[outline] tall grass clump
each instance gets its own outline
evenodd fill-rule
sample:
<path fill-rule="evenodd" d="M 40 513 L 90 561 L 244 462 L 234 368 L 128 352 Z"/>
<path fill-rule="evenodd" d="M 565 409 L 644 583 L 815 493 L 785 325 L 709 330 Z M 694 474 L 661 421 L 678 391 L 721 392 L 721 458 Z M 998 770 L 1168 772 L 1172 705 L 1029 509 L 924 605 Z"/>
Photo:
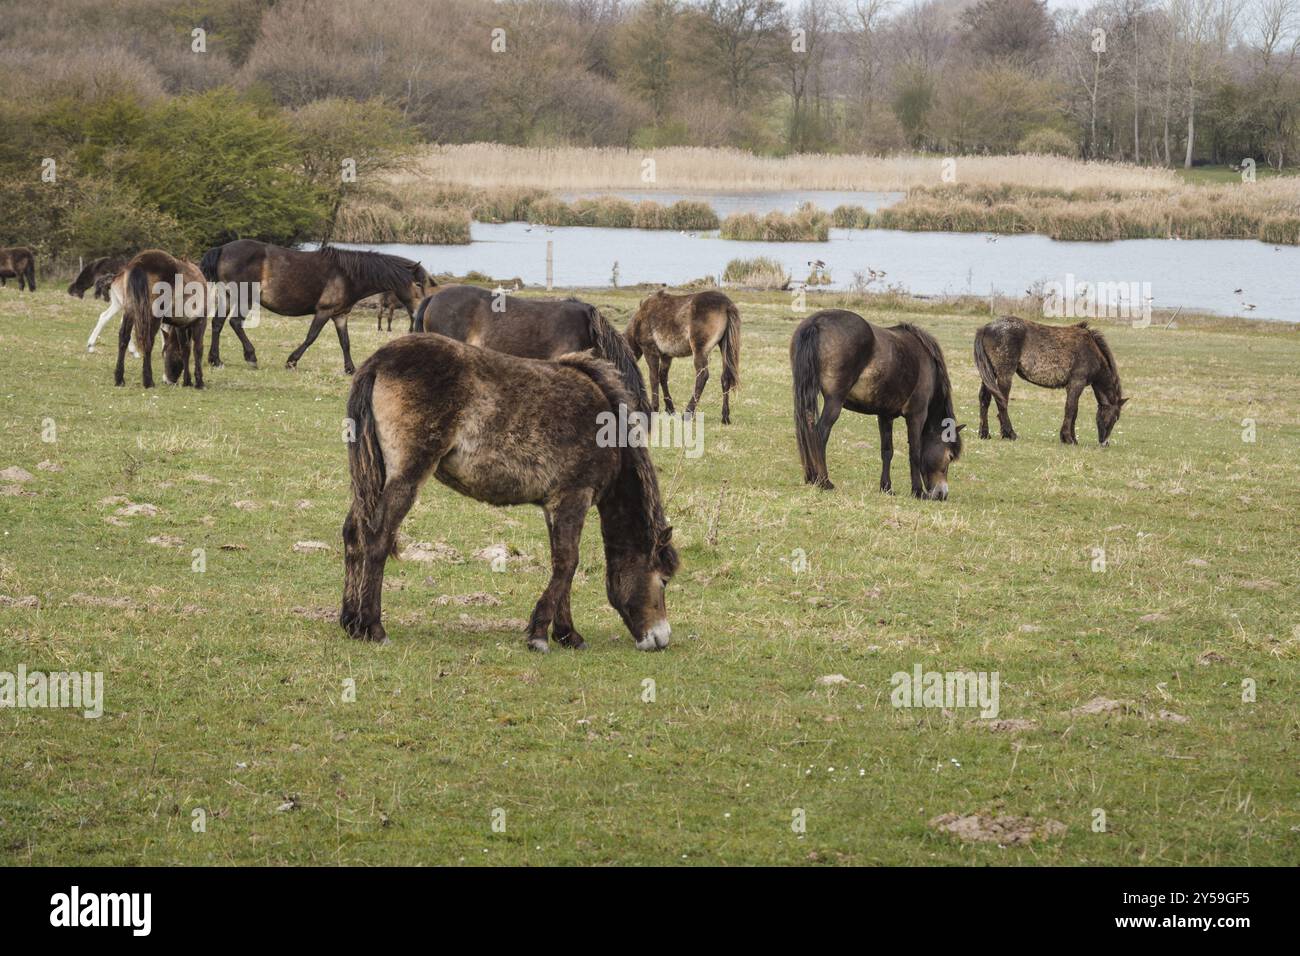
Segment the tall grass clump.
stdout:
<path fill-rule="evenodd" d="M 793 215 L 772 211 L 761 217 L 751 213 L 734 214 L 726 218 L 721 225 L 720 238 L 745 241 L 788 242 L 793 241 L 824 242 L 828 240 L 831 216 L 814 208 L 811 203 L 804 203 Z"/>
<path fill-rule="evenodd" d="M 867 229 L 871 221 L 871 214 L 862 206 L 849 204 L 841 204 L 834 209 L 831 215 L 832 224 L 837 228 Z"/>
<path fill-rule="evenodd" d="M 732 259 L 727 263 L 722 276 L 723 284 L 761 290 L 776 290 L 785 289 L 789 284 L 790 276 L 778 261 L 767 257 L 756 257 L 747 259 Z"/>
<path fill-rule="evenodd" d="M 420 209 L 398 208 L 376 200 L 346 205 L 341 209 L 335 224 L 334 241 L 352 243 L 397 243 L 447 245 L 469 244 L 471 240 L 469 211 L 462 207 L 429 207 Z"/>

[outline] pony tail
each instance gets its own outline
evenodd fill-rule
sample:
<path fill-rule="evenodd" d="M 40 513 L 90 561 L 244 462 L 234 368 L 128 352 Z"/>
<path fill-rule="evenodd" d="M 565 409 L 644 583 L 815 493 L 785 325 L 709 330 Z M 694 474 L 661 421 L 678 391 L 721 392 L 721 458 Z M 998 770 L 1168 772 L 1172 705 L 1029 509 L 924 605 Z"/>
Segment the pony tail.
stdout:
<path fill-rule="evenodd" d="M 820 391 L 819 328 L 815 317 L 804 321 L 795 332 L 791 345 L 791 362 L 793 377 L 794 422 L 797 443 L 807 483 L 813 483 L 827 472 L 823 450 L 815 429 Z"/>
<path fill-rule="evenodd" d="M 738 310 L 729 300 L 726 310 L 726 324 L 721 344 L 723 361 L 721 388 L 724 393 L 739 387 L 740 329 L 740 318 Z"/>
<path fill-rule="evenodd" d="M 624 333 L 624 337 L 631 353 L 637 361 L 644 355 L 639 342 L 639 322 L 642 310 L 638 308 L 629 321 L 626 329 Z"/>
<path fill-rule="evenodd" d="M 206 251 L 200 260 L 199 267 L 205 278 L 211 282 L 217 280 L 219 275 L 219 264 L 224 246 L 216 246 Z"/>
<path fill-rule="evenodd" d="M 424 317 L 432 298 L 432 294 L 423 298 L 417 306 L 414 316 L 414 332 L 420 333 L 425 331 L 424 324 Z"/>
<path fill-rule="evenodd" d="M 137 348 L 142 355 L 146 353 L 152 330 L 152 313 L 147 271 L 141 266 L 136 264 L 128 271 L 124 299 L 124 321 L 129 323 L 134 335 Z"/>
<path fill-rule="evenodd" d="M 644 380 L 637 361 L 628 342 L 601 314 L 594 306 L 586 306 L 589 333 L 598 355 L 615 365 L 628 391 L 637 404 L 637 411 L 649 414 L 651 410 Z"/>
<path fill-rule="evenodd" d="M 354 519 L 371 531 L 377 530 L 383 523 L 382 493 L 386 482 L 386 468 L 378 437 L 373 405 L 373 394 L 376 372 L 373 367 L 363 367 L 354 378 L 347 405 L 348 418 L 354 432 L 348 446 L 349 467 L 353 497 L 352 512 Z M 393 554 L 396 555 L 396 535 L 393 539 Z"/>
<path fill-rule="evenodd" d="M 987 325 L 977 330 L 974 342 L 974 359 L 982 383 L 989 392 L 1003 404 L 1007 404 L 1007 398 L 998 385 L 996 373 L 984 347 L 984 339 L 987 329 Z"/>

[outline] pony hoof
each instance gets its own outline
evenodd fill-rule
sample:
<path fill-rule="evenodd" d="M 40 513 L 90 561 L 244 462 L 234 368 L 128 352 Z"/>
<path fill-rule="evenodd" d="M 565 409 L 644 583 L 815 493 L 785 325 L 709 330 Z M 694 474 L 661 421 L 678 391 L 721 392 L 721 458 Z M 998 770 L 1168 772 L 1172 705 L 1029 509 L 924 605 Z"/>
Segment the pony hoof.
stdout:
<path fill-rule="evenodd" d="M 1003 433 L 1001 436 L 1002 439 L 1014 441 L 1017 440 L 1018 436 L 1015 432 L 1008 433 Z"/>
<path fill-rule="evenodd" d="M 987 429 L 981 429 L 978 436 L 981 439 L 990 439 L 990 434 Z"/>
<path fill-rule="evenodd" d="M 547 640 L 544 636 L 539 638 L 529 638 L 527 641 L 527 646 L 529 650 L 541 653 L 549 653 L 550 648 Z"/>
<path fill-rule="evenodd" d="M 811 482 L 814 486 L 822 490 L 830 491 L 835 489 L 834 485 L 828 477 L 820 477 Z"/>
<path fill-rule="evenodd" d="M 208 363 L 210 367 L 215 368 L 224 368 L 224 364 L 221 360 L 217 359 L 218 360 L 209 359 Z"/>
<path fill-rule="evenodd" d="M 556 640 L 562 645 L 573 650 L 583 650 L 587 648 L 586 642 L 580 635 L 575 632 L 570 632 L 569 634 L 557 636 Z"/>
<path fill-rule="evenodd" d="M 292 360 L 288 360 L 285 364 L 285 370 L 296 370 L 296 361 Z"/>

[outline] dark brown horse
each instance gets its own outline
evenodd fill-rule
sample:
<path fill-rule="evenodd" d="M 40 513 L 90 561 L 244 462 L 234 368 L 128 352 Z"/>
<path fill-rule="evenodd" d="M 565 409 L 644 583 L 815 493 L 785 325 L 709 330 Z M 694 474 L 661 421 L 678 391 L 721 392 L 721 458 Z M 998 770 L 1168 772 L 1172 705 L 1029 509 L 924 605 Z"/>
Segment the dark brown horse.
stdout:
<path fill-rule="evenodd" d="M 33 250 L 27 247 L 0 248 L 0 286 L 5 285 L 7 279 L 17 277 L 20 291 L 25 288 L 36 292 L 35 271 L 35 256 Z"/>
<path fill-rule="evenodd" d="M 811 315 L 797 326 L 789 350 L 793 374 L 795 429 L 806 482 L 831 489 L 825 454 L 830 431 L 842 409 L 877 416 L 881 440 L 881 491 L 892 492 L 890 469 L 893 452 L 893 420 L 899 416 L 906 420 L 912 495 L 944 501 L 948 495 L 947 468 L 962 454 L 961 425 L 956 424 L 948 374 L 940 346 L 930 333 L 908 323 L 886 328 L 871 325 L 859 315 L 845 310 L 826 310 Z M 825 401 L 819 418 L 816 412 L 819 395 Z"/>
<path fill-rule="evenodd" d="M 256 365 L 256 353 L 242 326 L 250 307 L 251 289 L 256 289 L 256 304 L 282 316 L 313 315 L 305 341 L 290 356 L 285 365 L 292 370 L 328 320 L 334 323 L 343 354 L 345 372 L 354 372 L 347 327 L 348 312 L 357 301 L 377 293 L 392 292 L 413 317 L 412 284 L 430 281 L 424 268 L 412 260 L 382 253 L 344 250 L 329 246 L 308 253 L 252 240 L 237 240 L 206 251 L 199 265 L 208 281 L 224 283 L 219 295 L 208 360 L 212 366 L 221 366 L 219 334 L 229 312 L 230 326 L 242 343 L 246 362 Z"/>
<path fill-rule="evenodd" d="M 600 441 L 600 421 L 632 401 L 612 366 L 598 359 L 574 355 L 555 362 L 530 360 L 467 345 L 439 335 L 404 336 L 381 347 L 356 372 L 347 413 L 356 433 L 348 448 L 353 502 L 343 527 L 345 578 L 340 623 L 350 636 L 377 642 L 387 639 L 381 620 L 382 579 L 401 523 L 428 475 L 463 495 L 495 505 L 536 504 L 543 509 L 550 538 L 552 575 L 532 614 L 526 637 L 530 649 L 548 651 L 548 629 L 561 644 L 580 649 L 585 643 L 573 626 L 569 598 L 585 516 L 593 503 L 598 508 L 605 547 L 607 598 L 623 619 L 639 649 L 654 650 L 667 646 L 671 632 L 665 610 L 665 589 L 679 562 L 662 509 L 655 471 L 644 443 L 630 442 L 623 448 Z"/>
<path fill-rule="evenodd" d="M 192 346 L 194 388 L 204 388 L 202 369 L 202 340 L 211 309 L 209 287 L 198 267 L 188 260 L 176 258 L 161 250 L 146 250 L 133 257 L 115 281 L 123 304 L 123 320 L 120 328 L 115 384 L 124 386 L 124 359 L 131 334 L 142 357 L 142 380 L 145 388 L 154 387 L 151 359 L 154 340 L 161 326 L 171 326 L 171 335 L 164 334 L 164 378 L 171 384 L 183 373 L 184 385 L 191 385 L 189 361 Z"/>
<path fill-rule="evenodd" d="M 377 331 L 382 331 L 385 315 L 387 316 L 387 331 L 392 332 L 392 320 L 397 308 L 402 304 L 398 296 L 391 292 L 385 292 L 380 297 L 378 309 Z M 432 277 L 426 277 L 424 282 L 411 282 L 411 299 L 412 303 L 419 303 L 439 286 Z M 416 332 L 416 320 L 413 314 L 409 323 L 408 332 Z"/>
<path fill-rule="evenodd" d="M 1075 429 L 1080 394 L 1090 385 L 1097 400 L 1096 419 L 1099 443 L 1105 447 L 1125 403 L 1115 359 L 1103 335 L 1084 323 L 1068 326 L 1051 326 L 1006 315 L 980 328 L 975 335 L 974 358 L 982 383 L 980 390 L 980 438 L 989 439 L 988 410 L 991 399 L 996 401 L 1002 439 L 1017 439 L 1007 408 L 1013 374 L 1042 387 L 1067 389 L 1064 418 L 1060 431 L 1061 443 L 1077 444 Z"/>
<path fill-rule="evenodd" d="M 672 358 L 692 356 L 696 372 L 694 390 L 686 411 L 688 417 L 693 415 L 708 377 L 709 354 L 714 347 L 719 348 L 723 361 L 721 384 L 723 395 L 721 423 L 730 424 L 729 403 L 730 391 L 739 385 L 740 319 L 736 305 L 725 295 L 714 290 L 684 295 L 671 295 L 661 289 L 641 302 L 628 326 L 626 336 L 635 357 L 645 355 L 649 371 L 653 410 L 658 411 L 660 386 L 663 390 L 666 411 L 671 414 L 675 410 L 667 384 Z"/>
<path fill-rule="evenodd" d="M 560 300 L 520 298 L 469 285 L 446 286 L 422 301 L 417 309 L 416 328 L 437 333 L 467 343 L 526 358 L 555 359 L 569 353 L 588 350 L 614 364 L 635 404 L 628 411 L 650 411 L 644 382 L 636 359 L 623 336 L 591 305 L 575 299 Z"/>
<path fill-rule="evenodd" d="M 94 287 L 98 298 L 98 280 L 106 276 L 111 277 L 121 272 L 129 261 L 129 257 L 123 256 L 108 256 L 95 259 L 85 265 L 67 289 L 68 295 L 83 299 L 86 291 Z"/>

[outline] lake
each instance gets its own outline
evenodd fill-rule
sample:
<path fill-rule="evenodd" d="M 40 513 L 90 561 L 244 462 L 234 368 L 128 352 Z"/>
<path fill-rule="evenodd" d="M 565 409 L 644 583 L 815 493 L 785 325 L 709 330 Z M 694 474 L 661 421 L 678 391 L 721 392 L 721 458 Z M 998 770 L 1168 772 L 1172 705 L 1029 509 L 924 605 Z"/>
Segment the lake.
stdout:
<path fill-rule="evenodd" d="M 430 272 L 462 275 L 472 270 L 503 279 L 518 277 L 529 287 L 545 286 L 547 241 L 553 242 L 556 287 L 602 287 L 612 285 L 617 264 L 617 284 L 662 283 L 677 285 L 707 276 L 720 277 L 729 259 L 761 256 L 777 260 L 797 282 L 808 277 L 811 261 L 822 261 L 831 281 L 825 288 L 841 290 L 854 286 L 855 274 L 877 273 L 866 288 L 875 291 L 895 289 L 919 296 L 990 295 L 1021 297 L 1037 283 L 1083 284 L 1137 283 L 1153 309 L 1185 309 L 1256 318 L 1300 321 L 1300 246 L 1274 246 L 1251 240 L 1126 240 L 1106 243 L 1060 242 L 1039 235 L 999 236 L 991 234 L 833 229 L 826 243 L 773 243 L 721 240 L 714 231 L 691 235 L 670 231 L 473 223 L 469 246 L 362 245 L 419 260 Z M 688 198 L 709 203 L 721 218 L 736 212 L 792 211 L 806 200 L 827 211 L 844 202 L 874 210 L 900 199 L 902 193 L 809 191 L 713 193 L 612 190 L 562 192 L 562 199 L 613 194 L 633 201 L 649 199 L 665 204 Z"/>

